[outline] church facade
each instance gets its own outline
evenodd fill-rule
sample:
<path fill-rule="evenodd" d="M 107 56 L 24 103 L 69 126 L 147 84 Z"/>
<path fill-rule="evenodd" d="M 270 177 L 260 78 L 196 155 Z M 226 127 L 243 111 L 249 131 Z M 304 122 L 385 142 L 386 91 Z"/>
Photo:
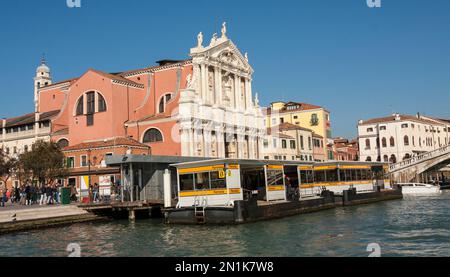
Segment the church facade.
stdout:
<path fill-rule="evenodd" d="M 197 45 L 190 50 L 190 58 L 185 60 L 159 60 L 157 65 L 141 69 L 112 73 L 89 69 L 82 76 L 53 84 L 50 70 L 44 61 L 38 69 L 35 78 L 35 112 L 30 114 L 31 119 L 26 122 L 34 125 L 32 143 L 39 138 L 35 133 L 44 115 L 46 131 L 44 139 L 51 140 L 58 143 L 62 149 L 82 144 L 121 138 L 127 138 L 149 146 L 151 155 L 223 158 L 260 158 L 262 142 L 265 132 L 264 121 L 257 96 L 253 97 L 252 84 L 253 70 L 249 63 L 247 54 L 242 54 L 236 46 L 227 36 L 227 28 L 224 22 L 220 38 L 215 33 L 210 42 L 204 45 L 202 32 L 198 36 Z M 1 128 L 3 137 L 9 133 L 7 127 L 11 120 L 4 120 Z M 23 145 L 17 149 L 17 154 L 26 150 L 32 145 Z"/>

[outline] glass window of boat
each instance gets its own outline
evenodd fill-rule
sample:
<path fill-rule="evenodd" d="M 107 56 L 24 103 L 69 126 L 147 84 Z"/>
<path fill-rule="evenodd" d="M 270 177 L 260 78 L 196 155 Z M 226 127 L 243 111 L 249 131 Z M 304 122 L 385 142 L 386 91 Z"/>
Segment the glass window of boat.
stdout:
<path fill-rule="evenodd" d="M 210 189 L 210 179 L 209 172 L 204 172 L 200 173 L 196 173 L 195 176 L 195 190 L 206 190 Z"/>
<path fill-rule="evenodd" d="M 320 183 L 325 182 L 326 180 L 326 175 L 325 171 L 315 171 L 314 176 L 315 174 L 315 182 Z"/>
<path fill-rule="evenodd" d="M 184 174 L 179 176 L 180 187 L 180 191 L 190 191 L 194 190 L 194 175 L 192 174 Z"/>
<path fill-rule="evenodd" d="M 332 170 L 326 170 L 325 173 L 326 182 L 337 182 L 338 180 L 338 170 L 336 169 Z"/>
<path fill-rule="evenodd" d="M 268 186 L 277 186 L 284 185 L 283 179 L 284 173 L 283 175 L 283 171 L 279 170 L 267 170 L 267 182 Z"/>
<path fill-rule="evenodd" d="M 219 189 L 226 188 L 226 178 L 221 178 L 219 171 L 213 171 L 215 172 L 210 172 L 211 188 L 214 189 Z"/>
<path fill-rule="evenodd" d="M 314 183 L 314 175 L 312 170 L 301 170 L 300 172 L 301 184 L 309 184 Z"/>

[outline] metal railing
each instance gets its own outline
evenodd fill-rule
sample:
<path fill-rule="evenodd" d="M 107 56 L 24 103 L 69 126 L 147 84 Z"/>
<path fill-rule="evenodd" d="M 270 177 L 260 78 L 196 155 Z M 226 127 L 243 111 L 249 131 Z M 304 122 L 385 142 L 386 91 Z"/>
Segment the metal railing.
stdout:
<path fill-rule="evenodd" d="M 426 153 L 420 154 L 418 155 L 402 161 L 398 163 L 392 164 L 390 166 L 390 172 L 392 172 L 400 170 L 420 163 L 424 161 L 430 160 L 450 153 L 450 145 L 448 145 L 443 147 Z"/>

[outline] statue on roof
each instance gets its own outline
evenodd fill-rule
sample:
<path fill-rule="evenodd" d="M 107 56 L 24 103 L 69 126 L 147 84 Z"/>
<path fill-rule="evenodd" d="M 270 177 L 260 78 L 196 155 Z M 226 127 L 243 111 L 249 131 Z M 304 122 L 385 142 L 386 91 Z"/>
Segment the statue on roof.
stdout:
<path fill-rule="evenodd" d="M 214 33 L 212 38 L 211 41 L 210 46 L 212 46 L 216 44 L 218 37 L 217 38 L 217 33 Z"/>
<path fill-rule="evenodd" d="M 200 34 L 199 32 L 197 39 L 198 37 L 198 43 L 197 47 L 199 48 L 203 48 L 203 35 L 201 31 Z"/>
<path fill-rule="evenodd" d="M 226 24 L 228 23 L 224 22 L 222 25 L 221 34 L 222 32 L 222 38 L 227 38 L 227 26 Z"/>

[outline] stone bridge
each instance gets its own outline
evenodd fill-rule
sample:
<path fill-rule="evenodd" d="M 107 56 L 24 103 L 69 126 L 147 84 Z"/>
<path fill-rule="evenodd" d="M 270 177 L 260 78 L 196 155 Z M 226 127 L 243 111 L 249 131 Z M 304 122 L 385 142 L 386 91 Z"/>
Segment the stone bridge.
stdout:
<path fill-rule="evenodd" d="M 401 162 L 394 164 L 390 164 L 390 173 L 393 180 L 397 182 L 409 182 L 422 180 L 422 174 L 430 170 L 439 170 L 446 167 L 450 164 L 450 145 L 448 145 L 430 152 L 424 153 L 405 160 Z"/>

